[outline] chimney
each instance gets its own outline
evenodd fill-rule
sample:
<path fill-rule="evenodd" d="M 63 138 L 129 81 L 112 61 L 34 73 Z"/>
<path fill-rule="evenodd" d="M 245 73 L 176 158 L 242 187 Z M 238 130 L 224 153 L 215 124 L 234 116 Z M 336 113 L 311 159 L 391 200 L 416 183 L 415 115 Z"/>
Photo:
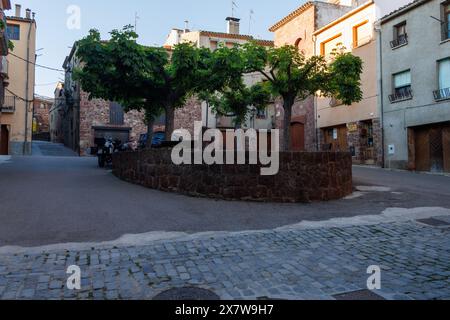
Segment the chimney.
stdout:
<path fill-rule="evenodd" d="M 27 8 L 26 11 L 26 19 L 31 19 L 31 10 Z"/>
<path fill-rule="evenodd" d="M 20 4 L 16 4 L 15 7 L 15 17 L 16 17 L 20 18 L 21 16 L 21 6 Z"/>
<path fill-rule="evenodd" d="M 230 34 L 240 34 L 240 19 L 232 17 L 228 17 L 227 19 L 226 17 L 227 25 L 227 33 Z"/>

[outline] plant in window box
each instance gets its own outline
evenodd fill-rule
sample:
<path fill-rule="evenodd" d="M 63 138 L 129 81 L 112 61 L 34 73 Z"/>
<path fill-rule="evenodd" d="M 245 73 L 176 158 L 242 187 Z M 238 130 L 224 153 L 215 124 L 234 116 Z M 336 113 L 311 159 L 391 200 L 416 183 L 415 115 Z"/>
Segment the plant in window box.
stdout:
<path fill-rule="evenodd" d="M 2 20 L 0 20 L 0 29 L 3 33 L 4 32 L 6 31 L 6 27 L 7 27 L 4 21 Z M 12 41 L 8 39 L 8 49 L 12 51 L 14 50 L 14 45 Z"/>

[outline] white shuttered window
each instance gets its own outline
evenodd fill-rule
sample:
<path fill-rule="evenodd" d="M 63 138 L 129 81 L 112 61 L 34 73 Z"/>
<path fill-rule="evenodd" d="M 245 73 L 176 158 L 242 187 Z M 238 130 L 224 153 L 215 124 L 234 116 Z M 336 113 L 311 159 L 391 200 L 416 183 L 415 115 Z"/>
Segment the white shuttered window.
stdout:
<path fill-rule="evenodd" d="M 443 89 L 450 88 L 450 58 L 449 58 L 439 62 L 439 89 Z"/>

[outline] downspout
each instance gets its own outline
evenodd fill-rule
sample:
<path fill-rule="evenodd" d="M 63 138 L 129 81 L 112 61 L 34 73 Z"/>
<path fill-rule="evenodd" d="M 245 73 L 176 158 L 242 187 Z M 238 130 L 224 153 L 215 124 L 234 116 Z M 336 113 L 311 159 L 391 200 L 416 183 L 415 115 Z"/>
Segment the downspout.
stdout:
<path fill-rule="evenodd" d="M 382 157 L 381 161 L 382 163 L 382 168 L 386 168 L 385 157 L 385 143 L 384 120 L 384 99 L 383 76 L 383 65 L 382 42 L 382 38 L 381 21 L 375 28 L 378 35 L 378 50 L 379 58 L 378 56 L 379 62 L 379 81 L 378 79 L 379 90 L 380 120 L 381 141 Z"/>
<path fill-rule="evenodd" d="M 30 64 L 30 49 L 31 31 L 34 20 L 31 20 L 29 26 L 27 41 L 27 57 L 26 62 L 27 66 L 26 77 L 26 83 L 25 106 L 25 139 L 23 147 L 23 155 L 26 155 L 27 146 L 28 142 L 28 112 L 30 100 L 29 89 L 29 82 L 30 74 L 29 70 Z M 33 91 L 33 95 L 34 97 L 34 93 Z"/>
<path fill-rule="evenodd" d="M 316 147 L 316 151 L 320 151 L 320 141 L 318 123 L 318 110 L 317 99 L 315 95 L 313 97 L 313 104 L 315 123 L 315 127 Z M 313 51 L 315 57 L 317 54 L 316 45 L 317 39 L 316 35 L 314 35 L 312 36 L 313 46 Z"/>

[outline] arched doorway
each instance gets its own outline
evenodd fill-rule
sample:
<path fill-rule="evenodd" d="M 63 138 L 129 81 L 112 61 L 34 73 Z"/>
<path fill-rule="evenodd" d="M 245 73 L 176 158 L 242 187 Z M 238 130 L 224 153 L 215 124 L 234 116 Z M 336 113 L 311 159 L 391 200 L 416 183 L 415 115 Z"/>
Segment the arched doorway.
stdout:
<path fill-rule="evenodd" d="M 291 150 L 294 151 L 305 151 L 305 128 L 304 123 L 298 122 L 294 122 L 290 124 L 291 142 Z"/>

